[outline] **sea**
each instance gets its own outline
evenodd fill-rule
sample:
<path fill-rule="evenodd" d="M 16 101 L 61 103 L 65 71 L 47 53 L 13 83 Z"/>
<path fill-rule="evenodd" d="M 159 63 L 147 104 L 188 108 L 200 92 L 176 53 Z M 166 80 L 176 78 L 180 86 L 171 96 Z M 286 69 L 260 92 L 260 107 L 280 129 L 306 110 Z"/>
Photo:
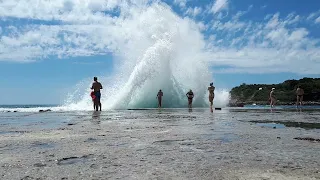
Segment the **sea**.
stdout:
<path fill-rule="evenodd" d="M 57 112 L 70 111 L 91 111 L 93 110 L 89 108 L 91 107 L 86 107 L 86 109 L 79 109 L 68 106 L 55 104 L 24 104 L 20 105 L 0 105 L 0 113 L 3 112 L 37 112 L 41 110 L 48 110 Z M 280 110 L 278 111 L 285 110 L 320 110 L 320 106 L 319 105 L 307 106 L 300 106 L 298 107 L 294 105 L 286 105 L 276 106 L 272 108 L 271 109 L 269 105 L 246 105 L 243 107 L 223 107 L 223 109 L 230 110 L 238 109 L 239 110 L 243 109 L 244 110 L 256 109 L 257 110 Z M 148 110 L 152 110 L 157 109 L 159 108 L 127 108 L 130 109 L 141 110 L 143 109 Z M 162 108 L 165 109 L 186 109 L 184 108 Z M 207 108 L 199 107 L 201 108 L 193 108 L 196 109 L 209 109 Z M 118 110 L 128 110 L 126 109 L 115 109 Z M 221 108 L 219 105 L 217 108 Z"/>

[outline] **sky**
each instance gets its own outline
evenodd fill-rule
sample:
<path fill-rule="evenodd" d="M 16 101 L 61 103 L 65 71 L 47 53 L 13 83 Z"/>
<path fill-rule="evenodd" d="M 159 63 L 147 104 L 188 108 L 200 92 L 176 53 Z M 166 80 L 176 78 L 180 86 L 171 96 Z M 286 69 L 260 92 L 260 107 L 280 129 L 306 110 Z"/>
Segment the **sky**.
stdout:
<path fill-rule="evenodd" d="M 243 83 L 279 83 L 289 79 L 299 79 L 305 77 L 319 77 L 320 71 L 320 0 L 303 1 L 299 0 L 194 0 L 134 0 L 13 0 L 1 0 L 0 8 L 0 104 L 60 104 L 79 82 L 86 81 L 94 76 L 103 77 L 113 74 L 121 59 L 126 56 L 138 58 L 148 43 L 143 43 L 145 39 L 150 37 L 155 38 L 153 32 L 162 31 L 174 27 L 182 34 L 194 33 L 183 37 L 184 41 L 176 44 L 180 46 L 191 46 L 189 42 L 193 42 L 194 49 L 201 49 L 199 56 L 213 73 L 212 78 L 216 87 L 229 89 Z M 153 22 L 159 26 L 152 26 Z"/>

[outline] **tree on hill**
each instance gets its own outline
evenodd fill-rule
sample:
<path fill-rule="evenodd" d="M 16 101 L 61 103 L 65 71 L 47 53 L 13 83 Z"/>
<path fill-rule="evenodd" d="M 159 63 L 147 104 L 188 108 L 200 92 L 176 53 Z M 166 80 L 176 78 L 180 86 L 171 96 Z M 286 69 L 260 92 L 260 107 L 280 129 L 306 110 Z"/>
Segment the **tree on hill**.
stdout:
<path fill-rule="evenodd" d="M 282 83 L 278 84 L 248 84 L 248 85 L 244 83 L 239 86 L 233 88 L 230 92 L 231 96 L 231 100 L 234 102 L 242 102 L 246 103 L 257 102 L 267 102 L 269 98 L 269 94 L 272 88 L 275 88 L 275 94 L 277 98 L 280 102 L 296 102 L 296 90 L 299 85 L 303 88 L 305 93 L 304 97 L 304 101 L 320 102 L 320 78 L 304 78 L 299 80 L 287 80 Z"/>

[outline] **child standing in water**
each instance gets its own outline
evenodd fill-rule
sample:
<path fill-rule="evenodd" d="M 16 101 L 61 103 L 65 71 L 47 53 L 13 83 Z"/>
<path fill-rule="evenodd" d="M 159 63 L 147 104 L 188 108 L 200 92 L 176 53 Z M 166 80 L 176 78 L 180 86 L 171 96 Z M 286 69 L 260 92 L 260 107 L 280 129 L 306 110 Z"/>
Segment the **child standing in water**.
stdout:
<path fill-rule="evenodd" d="M 186 95 L 188 98 L 188 107 L 191 108 L 192 108 L 192 103 L 194 95 L 194 94 L 191 89 L 190 90 Z"/>
<path fill-rule="evenodd" d="M 161 89 L 160 89 L 157 95 L 158 103 L 158 108 L 161 108 L 162 106 L 162 99 L 163 93 Z"/>
<path fill-rule="evenodd" d="M 208 87 L 209 95 L 210 108 L 212 108 L 213 104 L 214 94 L 215 86 L 214 88 L 213 83 L 210 83 L 210 86 Z"/>

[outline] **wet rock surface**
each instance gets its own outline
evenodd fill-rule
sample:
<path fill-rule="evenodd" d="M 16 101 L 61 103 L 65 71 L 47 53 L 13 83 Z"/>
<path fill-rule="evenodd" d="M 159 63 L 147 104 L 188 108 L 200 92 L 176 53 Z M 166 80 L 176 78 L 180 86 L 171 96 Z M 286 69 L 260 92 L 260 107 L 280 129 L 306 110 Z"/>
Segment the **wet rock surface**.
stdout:
<path fill-rule="evenodd" d="M 318 139 L 310 137 L 303 137 L 305 138 L 301 137 L 297 137 L 293 139 L 300 140 L 304 140 L 311 141 L 320 142 L 320 139 Z"/>
<path fill-rule="evenodd" d="M 0 179 L 289 179 L 320 179 L 320 143 L 316 143 L 320 136 L 320 131 L 316 128 L 303 128 L 263 124 L 258 126 L 257 123 L 268 123 L 276 121 L 280 123 L 289 122 L 317 123 L 320 113 L 316 111 L 298 112 L 241 111 L 224 109 L 211 113 L 209 109 L 195 109 L 190 113 L 188 109 L 176 110 L 112 111 L 100 112 L 79 112 L 65 113 L 57 112 L 30 114 L 16 117 L 24 125 L 6 124 L 7 116 L 0 120 L 4 125 L 0 127 Z M 54 118 L 61 123 L 53 128 L 38 128 L 48 116 Z M 22 133 L 2 133 L 4 132 L 24 132 Z M 24 123 L 31 118 L 30 123 Z M 37 123 L 33 120 L 38 118 Z"/>

